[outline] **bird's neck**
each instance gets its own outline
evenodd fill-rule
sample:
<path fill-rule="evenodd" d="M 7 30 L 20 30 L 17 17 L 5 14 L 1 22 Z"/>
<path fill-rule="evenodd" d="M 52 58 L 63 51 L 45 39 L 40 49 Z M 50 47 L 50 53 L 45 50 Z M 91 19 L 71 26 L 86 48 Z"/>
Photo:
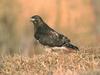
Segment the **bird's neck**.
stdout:
<path fill-rule="evenodd" d="M 34 27 L 34 32 L 35 32 L 44 24 L 42 23 L 34 23 L 33 21 Z"/>

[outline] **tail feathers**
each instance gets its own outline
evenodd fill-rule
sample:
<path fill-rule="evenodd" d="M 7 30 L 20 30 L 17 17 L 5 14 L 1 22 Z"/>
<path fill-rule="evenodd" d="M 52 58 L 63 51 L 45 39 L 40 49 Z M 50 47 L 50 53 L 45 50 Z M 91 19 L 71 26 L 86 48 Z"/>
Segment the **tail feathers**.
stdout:
<path fill-rule="evenodd" d="M 79 51 L 79 48 L 78 47 L 73 45 L 69 43 L 68 43 L 64 45 L 65 47 L 73 49 Z"/>

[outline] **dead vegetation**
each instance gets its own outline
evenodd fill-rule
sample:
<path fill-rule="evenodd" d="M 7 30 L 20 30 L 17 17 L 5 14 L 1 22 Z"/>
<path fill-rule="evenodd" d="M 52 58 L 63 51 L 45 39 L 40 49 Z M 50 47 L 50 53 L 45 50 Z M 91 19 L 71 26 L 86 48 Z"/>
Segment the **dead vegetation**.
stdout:
<path fill-rule="evenodd" d="M 37 55 L 32 56 L 34 57 L 29 57 L 21 55 L 15 54 L 13 57 L 9 55 L 10 56 L 1 56 L 0 59 L 1 59 L 0 62 L 0 75 L 100 75 L 99 68 L 100 70 L 100 48 L 82 48 L 80 52 L 74 53 L 67 53 L 57 52 L 45 53 Z"/>

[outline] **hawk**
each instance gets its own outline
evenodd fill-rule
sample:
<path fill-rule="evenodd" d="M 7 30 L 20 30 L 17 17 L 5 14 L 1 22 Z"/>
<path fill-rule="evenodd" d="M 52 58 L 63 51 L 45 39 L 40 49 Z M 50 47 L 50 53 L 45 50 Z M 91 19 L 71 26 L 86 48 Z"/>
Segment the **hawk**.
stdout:
<path fill-rule="evenodd" d="M 47 46 L 52 48 L 57 47 L 59 48 L 62 47 L 66 49 L 70 49 L 78 51 L 80 49 L 78 47 L 72 44 L 71 43 L 70 39 L 69 39 L 64 35 L 57 32 L 46 24 L 40 16 L 36 15 L 35 15 L 31 17 L 31 21 L 34 25 L 34 35 L 35 39 L 39 41 L 39 43 L 43 45 L 43 46 Z"/>

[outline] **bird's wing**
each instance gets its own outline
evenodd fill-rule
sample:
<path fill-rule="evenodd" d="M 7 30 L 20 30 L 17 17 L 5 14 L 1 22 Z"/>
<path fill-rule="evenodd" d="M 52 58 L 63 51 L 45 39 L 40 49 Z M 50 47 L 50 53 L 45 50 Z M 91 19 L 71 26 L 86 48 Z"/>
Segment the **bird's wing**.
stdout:
<path fill-rule="evenodd" d="M 48 30 L 47 34 L 48 32 L 50 35 L 54 35 L 58 38 L 63 40 L 67 42 L 70 42 L 70 39 L 69 39 L 65 36 L 64 35 L 57 32 L 53 29 L 51 28 L 46 24 L 45 27 L 46 25 L 46 29 L 48 29 Z"/>
<path fill-rule="evenodd" d="M 58 33 L 53 30 L 52 30 L 48 32 L 46 32 L 44 33 L 39 35 L 39 42 L 44 45 L 47 45 L 52 47 L 57 46 L 59 47 L 63 45 L 64 43 L 69 42 L 69 39 L 66 37 L 65 37 L 62 35 Z"/>
<path fill-rule="evenodd" d="M 48 26 L 48 28 L 50 32 L 48 32 L 52 35 L 55 35 L 61 39 L 62 39 L 67 42 L 70 42 L 70 39 L 69 39 L 65 36 L 64 35 L 57 32 L 53 29 Z M 46 26 L 47 26 L 47 25 L 46 24 Z"/>

